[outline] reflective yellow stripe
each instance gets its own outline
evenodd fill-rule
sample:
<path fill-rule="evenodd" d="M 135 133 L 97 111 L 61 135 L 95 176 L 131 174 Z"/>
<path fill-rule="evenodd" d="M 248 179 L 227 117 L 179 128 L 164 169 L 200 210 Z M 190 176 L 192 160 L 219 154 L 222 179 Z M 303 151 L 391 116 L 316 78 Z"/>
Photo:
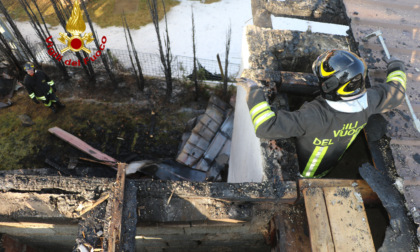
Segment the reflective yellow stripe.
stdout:
<path fill-rule="evenodd" d="M 322 147 L 324 146 L 317 146 L 313 152 L 302 174 L 303 177 L 313 177 L 320 164 L 326 153 L 328 149 L 328 146 Z"/>
<path fill-rule="evenodd" d="M 404 72 L 400 70 L 396 70 L 398 71 L 394 71 L 387 76 L 387 78 L 397 76 L 401 76 L 404 80 L 405 82 L 406 80 L 406 76 L 405 72 Z"/>
<path fill-rule="evenodd" d="M 334 70 L 330 72 L 325 71 L 323 67 L 324 60 L 323 62 L 322 60 L 321 64 L 320 69 L 321 67 L 321 75 L 322 77 L 326 77 L 330 76 L 336 72 L 336 70 Z"/>
<path fill-rule="evenodd" d="M 260 113 L 265 110 L 270 109 L 270 105 L 269 107 L 268 102 L 264 101 L 260 103 L 259 103 L 253 107 L 250 111 L 250 114 L 253 121 L 254 119 L 254 117 Z"/>
<path fill-rule="evenodd" d="M 51 94 L 53 93 L 53 90 L 51 86 L 48 93 Z"/>
<path fill-rule="evenodd" d="M 51 86 L 55 85 L 54 84 L 54 81 L 49 81 L 51 82 L 46 82 Z"/>
<path fill-rule="evenodd" d="M 261 114 L 253 121 L 254 125 L 255 131 L 257 131 L 258 127 L 263 123 L 272 117 L 276 116 L 275 115 L 275 113 L 273 111 L 269 110 L 270 111 L 266 111 Z"/>
<path fill-rule="evenodd" d="M 32 99 L 36 96 L 34 95 L 36 94 L 32 93 L 28 95 L 30 96 L 29 97 Z"/>
<path fill-rule="evenodd" d="M 40 97 L 36 97 L 37 100 L 46 100 L 46 97 L 44 96 Z"/>
<path fill-rule="evenodd" d="M 402 79 L 404 78 L 398 77 L 394 77 L 390 78 L 387 78 L 387 82 L 394 81 L 398 82 L 402 85 L 405 90 L 406 88 L 406 82 Z"/>
<path fill-rule="evenodd" d="M 52 101 L 47 102 L 49 103 L 44 103 L 45 106 L 50 107 L 52 102 Z"/>
<path fill-rule="evenodd" d="M 353 93 L 355 91 L 352 91 L 348 92 L 344 91 L 345 87 L 350 83 L 350 81 L 346 83 L 342 86 L 342 87 L 337 90 L 337 93 L 341 95 L 348 95 Z"/>
<path fill-rule="evenodd" d="M 404 89 L 406 89 L 406 75 L 403 71 L 399 70 L 393 72 L 389 74 L 388 74 L 386 82 L 395 81 L 399 83 L 403 86 Z"/>

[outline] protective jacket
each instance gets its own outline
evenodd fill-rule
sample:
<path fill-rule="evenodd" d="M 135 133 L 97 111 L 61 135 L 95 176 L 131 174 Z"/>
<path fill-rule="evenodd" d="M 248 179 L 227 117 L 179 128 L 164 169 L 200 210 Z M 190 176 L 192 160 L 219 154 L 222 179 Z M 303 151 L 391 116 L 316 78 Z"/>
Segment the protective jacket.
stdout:
<path fill-rule="evenodd" d="M 40 100 L 47 104 L 49 103 L 49 96 L 52 95 L 55 90 L 54 82 L 44 73 L 44 72 L 36 70 L 33 76 L 27 75 L 25 76 L 24 83 L 23 83 L 28 92 L 31 99 L 36 100 Z"/>
<path fill-rule="evenodd" d="M 260 88 L 256 87 L 251 88 L 247 101 L 256 134 L 258 138 L 273 139 L 296 137 L 298 155 L 301 177 L 323 177 L 340 158 L 366 124 L 370 115 L 389 111 L 399 105 L 403 101 L 406 85 L 406 76 L 404 70 L 404 66 L 401 64 L 396 67 L 388 67 L 386 83 L 377 85 L 369 89 L 359 98 L 349 101 L 330 101 L 318 96 L 315 100 L 303 104 L 299 110 L 291 112 L 281 110 L 274 112 L 265 100 L 263 92 Z"/>

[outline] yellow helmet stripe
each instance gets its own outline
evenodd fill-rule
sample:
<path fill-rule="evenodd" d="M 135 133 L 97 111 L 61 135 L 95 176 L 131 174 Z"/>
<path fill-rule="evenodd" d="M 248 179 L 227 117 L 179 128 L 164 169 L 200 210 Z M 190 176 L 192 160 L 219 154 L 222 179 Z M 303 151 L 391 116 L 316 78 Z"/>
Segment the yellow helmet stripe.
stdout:
<path fill-rule="evenodd" d="M 325 71 L 323 67 L 323 65 L 324 61 L 322 61 L 320 65 L 321 71 L 321 75 L 322 77 L 326 77 L 330 76 L 336 72 L 336 70 L 334 70 L 330 72 Z"/>
<path fill-rule="evenodd" d="M 343 90 L 347 87 L 346 86 L 350 83 L 350 81 L 346 83 L 342 86 L 342 87 L 337 90 L 337 93 L 341 95 L 348 95 L 353 93 L 354 91 L 347 92 Z"/>

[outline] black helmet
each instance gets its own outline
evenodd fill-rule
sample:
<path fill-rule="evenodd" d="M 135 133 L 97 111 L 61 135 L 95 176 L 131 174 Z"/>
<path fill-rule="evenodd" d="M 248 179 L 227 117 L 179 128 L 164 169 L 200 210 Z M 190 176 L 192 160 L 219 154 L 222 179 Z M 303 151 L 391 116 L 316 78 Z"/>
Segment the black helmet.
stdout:
<path fill-rule="evenodd" d="M 34 67 L 33 63 L 30 62 L 26 62 L 24 66 L 24 70 L 26 71 L 35 69 L 34 68 Z"/>
<path fill-rule="evenodd" d="M 365 82 L 367 67 L 363 59 L 362 59 L 355 54 L 351 52 L 343 50 L 330 50 L 320 55 L 314 62 L 312 66 L 313 72 L 318 78 L 322 96 L 326 99 L 334 101 L 341 100 L 346 97 L 350 98 L 363 93 L 366 91 Z"/>

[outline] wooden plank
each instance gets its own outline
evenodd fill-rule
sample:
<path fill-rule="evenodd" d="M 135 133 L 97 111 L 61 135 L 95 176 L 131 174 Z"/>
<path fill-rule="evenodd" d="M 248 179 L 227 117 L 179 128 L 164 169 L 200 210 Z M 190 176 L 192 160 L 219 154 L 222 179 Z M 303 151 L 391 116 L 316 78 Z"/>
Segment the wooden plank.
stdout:
<path fill-rule="evenodd" d="M 354 187 L 360 193 L 365 204 L 380 203 L 378 196 L 370 187 L 365 180 L 357 179 L 299 179 L 298 181 L 300 190 L 301 192 L 304 188 L 317 187 L 335 187 L 339 186 L 344 187 Z"/>
<path fill-rule="evenodd" d="M 103 161 L 107 162 L 110 167 L 116 168 L 116 163 L 119 161 L 107 155 L 94 148 L 75 136 L 65 131 L 58 127 L 54 127 L 47 130 L 53 134 L 72 145 L 73 146 L 82 151 L 101 161 Z"/>
<path fill-rule="evenodd" d="M 311 246 L 313 252 L 322 251 L 334 251 L 334 244 L 332 238 L 331 231 L 329 223 L 328 215 L 323 192 L 322 188 L 305 188 L 303 192 L 307 216 L 309 225 Z"/>
<path fill-rule="evenodd" d="M 122 214 L 124 198 L 125 181 L 126 167 L 126 163 L 118 163 L 118 169 L 116 181 L 114 185 L 111 209 L 111 216 L 110 225 L 108 231 L 108 252 L 122 251 L 122 248 L 119 247 L 121 239 L 121 232 Z"/>
<path fill-rule="evenodd" d="M 375 251 L 375 249 L 370 230 L 363 202 L 360 197 L 357 197 L 357 193 L 353 187 L 324 187 L 323 189 L 330 223 L 332 236 L 336 251 L 344 252 L 349 251 Z"/>

